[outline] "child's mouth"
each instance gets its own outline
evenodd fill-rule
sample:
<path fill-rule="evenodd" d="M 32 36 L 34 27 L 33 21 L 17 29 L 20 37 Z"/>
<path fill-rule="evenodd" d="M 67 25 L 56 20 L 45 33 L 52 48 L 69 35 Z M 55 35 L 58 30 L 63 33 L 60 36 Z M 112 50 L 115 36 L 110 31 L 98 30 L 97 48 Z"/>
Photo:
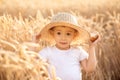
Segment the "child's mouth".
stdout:
<path fill-rule="evenodd" d="M 68 43 L 66 42 L 60 42 L 60 44 L 64 45 Z"/>

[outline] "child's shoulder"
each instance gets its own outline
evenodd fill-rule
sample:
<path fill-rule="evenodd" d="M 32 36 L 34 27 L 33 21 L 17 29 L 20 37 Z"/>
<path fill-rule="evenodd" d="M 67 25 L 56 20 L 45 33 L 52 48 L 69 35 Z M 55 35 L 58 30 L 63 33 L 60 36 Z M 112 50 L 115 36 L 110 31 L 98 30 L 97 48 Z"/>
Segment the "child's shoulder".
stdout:
<path fill-rule="evenodd" d="M 48 50 L 53 48 L 53 46 L 45 46 L 47 47 L 43 47 L 42 50 Z"/>
<path fill-rule="evenodd" d="M 81 51 L 85 49 L 82 48 L 82 46 L 72 46 L 73 49 L 77 51 Z"/>
<path fill-rule="evenodd" d="M 43 47 L 39 52 L 40 53 L 46 53 L 46 54 L 52 50 L 52 46 L 45 46 L 47 47 Z"/>
<path fill-rule="evenodd" d="M 82 47 L 84 46 L 73 46 L 73 50 L 77 53 L 77 52 L 80 53 L 87 53 L 87 51 Z"/>

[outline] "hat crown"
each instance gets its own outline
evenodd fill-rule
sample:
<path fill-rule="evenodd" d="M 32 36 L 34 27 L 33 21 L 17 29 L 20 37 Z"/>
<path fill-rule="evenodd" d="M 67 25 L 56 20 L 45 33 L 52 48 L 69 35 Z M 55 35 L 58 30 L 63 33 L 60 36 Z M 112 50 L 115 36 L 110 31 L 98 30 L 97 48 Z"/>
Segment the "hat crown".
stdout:
<path fill-rule="evenodd" d="M 51 22 L 62 22 L 69 23 L 74 25 L 78 25 L 78 23 L 76 17 L 68 13 L 63 12 L 56 14 L 51 20 Z"/>

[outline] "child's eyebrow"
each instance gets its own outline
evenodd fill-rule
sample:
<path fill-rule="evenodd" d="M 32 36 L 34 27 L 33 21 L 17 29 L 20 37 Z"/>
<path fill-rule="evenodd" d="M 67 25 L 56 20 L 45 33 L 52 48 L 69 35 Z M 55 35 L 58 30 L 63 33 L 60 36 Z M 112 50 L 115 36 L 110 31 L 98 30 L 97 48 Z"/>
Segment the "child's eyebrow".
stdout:
<path fill-rule="evenodd" d="M 69 32 L 74 32 L 72 31 L 66 31 Z"/>
<path fill-rule="evenodd" d="M 66 32 L 76 32 L 76 30 L 69 30 Z"/>

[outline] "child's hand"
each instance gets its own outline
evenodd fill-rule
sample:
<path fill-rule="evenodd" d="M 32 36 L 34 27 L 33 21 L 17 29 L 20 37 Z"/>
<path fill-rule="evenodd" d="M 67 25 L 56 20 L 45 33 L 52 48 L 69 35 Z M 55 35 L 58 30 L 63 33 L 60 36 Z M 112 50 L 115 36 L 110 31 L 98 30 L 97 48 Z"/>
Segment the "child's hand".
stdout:
<path fill-rule="evenodd" d="M 91 42 L 95 42 L 98 38 L 100 36 L 96 35 L 95 36 L 91 36 L 90 40 Z"/>
<path fill-rule="evenodd" d="M 95 33 L 91 33 L 90 44 L 90 45 L 94 45 L 98 43 L 99 40 L 100 42 L 100 34 L 97 32 L 93 32 Z"/>

